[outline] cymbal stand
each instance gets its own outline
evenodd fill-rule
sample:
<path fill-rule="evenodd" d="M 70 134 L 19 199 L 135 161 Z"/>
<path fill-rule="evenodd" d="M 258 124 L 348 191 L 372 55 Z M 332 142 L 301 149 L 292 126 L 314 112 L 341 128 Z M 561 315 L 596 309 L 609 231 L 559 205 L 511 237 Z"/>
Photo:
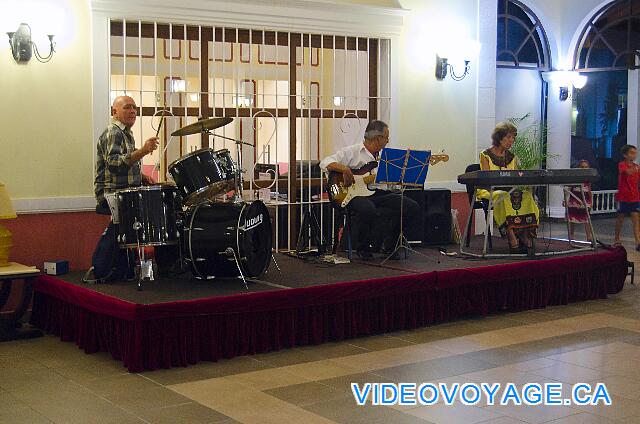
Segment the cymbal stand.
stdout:
<path fill-rule="evenodd" d="M 278 264 L 272 251 L 271 257 L 274 264 L 276 268 L 279 272 L 282 272 L 281 269 Z"/>
<path fill-rule="evenodd" d="M 180 268 L 180 273 L 185 273 L 187 266 L 187 260 L 185 256 L 184 247 L 184 241 L 183 239 L 185 230 L 182 215 L 178 215 L 176 222 L 178 228 L 178 232 L 177 236 L 178 240 L 179 264 Z"/>
<path fill-rule="evenodd" d="M 255 145 L 245 142 L 241 140 L 215 134 L 210 131 L 206 131 L 213 137 L 218 137 L 232 141 L 236 144 L 236 151 L 237 159 L 235 177 L 235 185 L 236 189 L 234 198 L 234 202 L 239 202 L 243 201 L 242 198 L 243 186 L 244 182 L 243 175 L 246 171 L 242 167 L 242 145 L 250 146 L 255 148 Z M 238 262 L 235 258 L 235 251 L 233 251 L 234 258 L 239 271 L 246 286 L 246 281 L 243 275 Z M 281 272 L 281 270 L 273 254 L 272 253 L 272 258 L 277 270 Z"/>

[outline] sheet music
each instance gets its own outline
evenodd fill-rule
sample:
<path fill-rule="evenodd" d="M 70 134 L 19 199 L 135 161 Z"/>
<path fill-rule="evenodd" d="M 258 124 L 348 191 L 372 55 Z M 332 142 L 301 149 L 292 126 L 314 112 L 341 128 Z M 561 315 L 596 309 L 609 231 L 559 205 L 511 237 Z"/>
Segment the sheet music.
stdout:
<path fill-rule="evenodd" d="M 430 162 L 431 151 L 426 151 L 406 149 L 386 148 L 381 151 L 380 162 L 376 179 L 376 184 L 387 184 L 411 186 L 419 187 L 424 186 Z"/>

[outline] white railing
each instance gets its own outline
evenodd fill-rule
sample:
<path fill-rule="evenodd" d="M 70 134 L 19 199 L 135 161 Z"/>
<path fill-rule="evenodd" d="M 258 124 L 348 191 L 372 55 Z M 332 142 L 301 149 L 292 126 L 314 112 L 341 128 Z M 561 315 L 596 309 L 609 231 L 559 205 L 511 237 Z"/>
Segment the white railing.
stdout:
<path fill-rule="evenodd" d="M 599 191 L 592 191 L 593 199 L 592 214 L 598 214 L 615 213 L 617 208 L 617 203 L 615 199 L 615 195 L 617 192 L 617 190 L 603 190 Z"/>

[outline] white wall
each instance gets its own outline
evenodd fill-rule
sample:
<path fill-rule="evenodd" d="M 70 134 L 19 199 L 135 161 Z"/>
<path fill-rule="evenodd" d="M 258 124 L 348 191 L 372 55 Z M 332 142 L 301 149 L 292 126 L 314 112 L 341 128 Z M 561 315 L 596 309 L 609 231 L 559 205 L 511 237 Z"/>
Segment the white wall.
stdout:
<path fill-rule="evenodd" d="M 460 26 L 467 30 L 469 37 L 476 38 L 478 31 L 478 2 L 469 0 L 400 0 L 402 7 L 412 11 L 406 16 L 401 36 L 393 42 L 392 49 L 395 59 L 392 71 L 392 84 L 396 84 L 397 89 L 392 95 L 392 114 L 394 125 L 392 137 L 398 146 L 431 149 L 435 152 L 445 150 L 450 156 L 450 161 L 431 168 L 427 180 L 429 184 L 461 190 L 456 181 L 458 175 L 462 173 L 467 165 L 477 161 L 476 148 L 476 136 L 478 103 L 478 61 L 473 62 L 470 73 L 463 81 L 457 82 L 448 77 L 440 82 L 435 77 L 436 44 L 439 37 L 446 37 L 448 28 L 444 28 L 441 33 L 434 32 L 434 28 L 443 28 L 443 23 L 450 22 L 452 26 Z M 493 46 L 482 46 L 483 49 L 493 50 Z"/>
<path fill-rule="evenodd" d="M 81 207 L 95 204 L 93 197 L 92 118 L 90 27 L 89 0 L 58 0 L 52 1 L 22 0 L 9 2 L 0 14 L 0 33 L 4 38 L 0 52 L 0 91 L 2 98 L 0 105 L 1 126 L 0 137 L 0 181 L 6 184 L 13 199 L 38 199 L 56 197 L 62 200 L 54 203 L 54 208 Z M 55 35 L 57 51 L 49 63 L 40 63 L 33 57 L 29 63 L 17 64 L 11 55 L 5 32 L 17 30 L 17 22 L 29 22 L 34 32 L 34 39 L 43 53 L 48 52 L 48 42 L 43 33 L 53 22 L 59 25 L 50 29 Z M 25 203 L 19 200 L 15 206 L 20 210 Z"/>
<path fill-rule="evenodd" d="M 495 0 L 479 0 L 478 7 L 478 40 L 483 44 L 476 67 L 478 74 L 477 93 L 477 108 L 476 145 L 474 151 L 476 160 L 472 163 L 477 162 L 478 154 L 490 144 L 490 136 L 496 124 L 496 57 L 497 31 L 496 25 L 497 17 L 497 9 Z"/>
<path fill-rule="evenodd" d="M 541 117 L 541 104 L 542 98 L 541 94 L 542 82 L 539 72 L 534 70 L 512 69 L 501 68 L 497 69 L 496 86 L 496 99 L 495 108 L 496 120 L 500 122 L 512 118 L 519 118 L 528 114 L 531 116 L 521 124 L 524 127 L 540 121 Z"/>

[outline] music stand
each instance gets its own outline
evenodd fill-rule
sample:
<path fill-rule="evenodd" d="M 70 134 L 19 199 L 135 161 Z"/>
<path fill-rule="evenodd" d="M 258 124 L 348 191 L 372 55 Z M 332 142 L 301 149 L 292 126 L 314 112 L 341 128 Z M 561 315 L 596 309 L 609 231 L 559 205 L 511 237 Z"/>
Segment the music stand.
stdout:
<path fill-rule="evenodd" d="M 380 263 L 383 264 L 402 249 L 405 254 L 405 260 L 408 256 L 408 250 L 420 254 L 422 254 L 411 247 L 403 231 L 404 211 L 404 193 L 406 189 L 417 188 L 424 188 L 430 162 L 431 151 L 414 150 L 408 149 L 407 150 L 391 148 L 386 148 L 381 151 L 380 163 L 376 177 L 376 184 L 386 184 L 390 186 L 399 186 L 401 197 L 400 220 L 400 229 L 398 239 L 394 250 Z"/>

